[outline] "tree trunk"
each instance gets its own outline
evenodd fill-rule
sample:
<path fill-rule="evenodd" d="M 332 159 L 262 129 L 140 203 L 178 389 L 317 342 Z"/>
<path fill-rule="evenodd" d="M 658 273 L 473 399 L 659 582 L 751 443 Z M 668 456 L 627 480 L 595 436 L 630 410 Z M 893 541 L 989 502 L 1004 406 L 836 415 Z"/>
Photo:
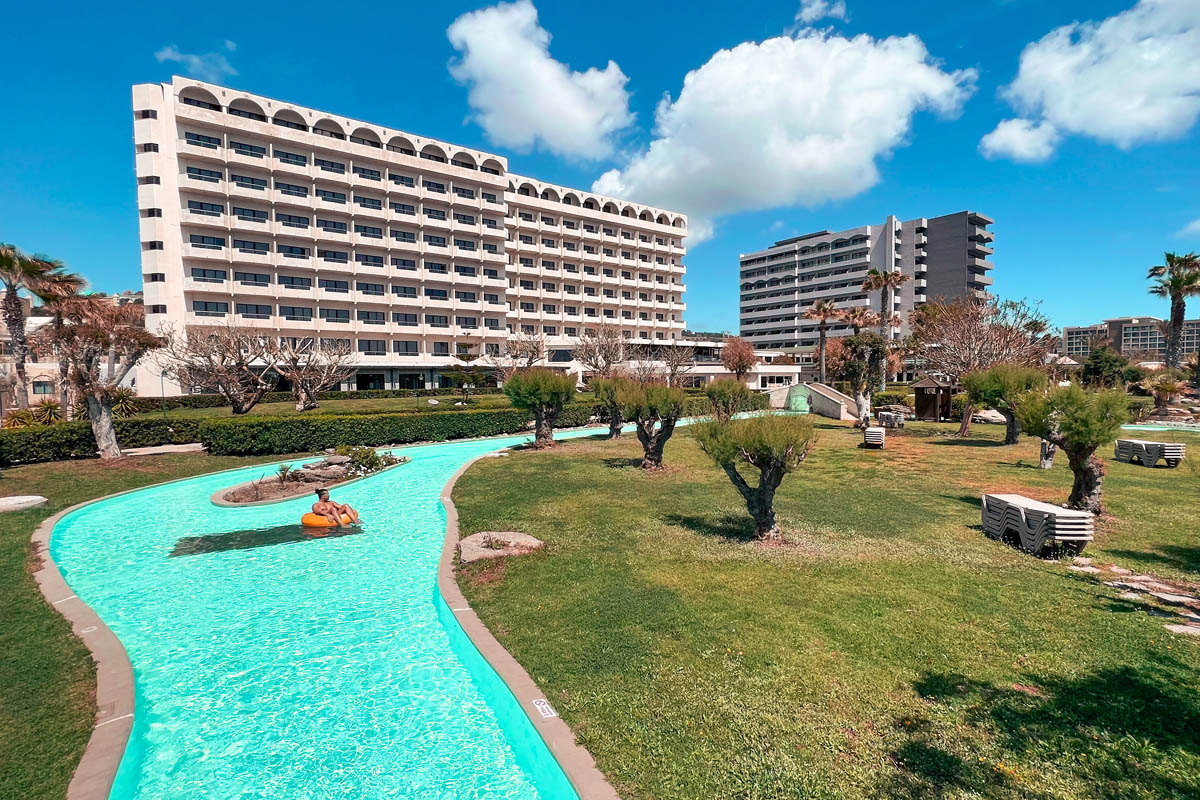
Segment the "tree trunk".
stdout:
<path fill-rule="evenodd" d="M 1171 307 L 1165 358 L 1166 368 L 1178 369 L 1180 365 L 1180 355 L 1185 313 L 1185 298 L 1181 295 L 1172 294 L 1171 299 Z"/>
<path fill-rule="evenodd" d="M 822 385 L 826 384 L 827 375 L 826 372 L 826 357 L 827 335 L 827 328 L 823 319 L 819 326 L 819 381 Z"/>
<path fill-rule="evenodd" d="M 18 408 L 29 408 L 26 362 L 28 355 L 28 347 L 25 331 L 25 318 L 16 286 L 8 284 L 3 301 L 3 315 L 10 338 L 14 368 L 17 384 L 14 389 L 14 399 Z"/>
<path fill-rule="evenodd" d="M 1004 445 L 1013 445 L 1018 444 L 1021 431 L 1020 424 L 1013 409 L 999 409 L 999 412 L 1004 416 L 1006 429 L 1005 434 Z"/>
<path fill-rule="evenodd" d="M 536 405 L 532 410 L 534 415 L 535 427 L 535 439 L 533 445 L 533 449 L 541 449 L 553 447 L 554 443 L 553 434 L 553 427 L 557 414 L 546 408 Z"/>
<path fill-rule="evenodd" d="M 863 426 L 869 425 L 871 410 L 871 393 L 859 389 L 855 394 L 856 414 L 859 424 Z"/>
<path fill-rule="evenodd" d="M 295 401 L 295 411 L 302 412 L 318 408 L 319 404 L 317 397 L 317 393 L 300 383 L 293 383 L 293 393 Z"/>
<path fill-rule="evenodd" d="M 757 487 L 751 487 L 739 473 L 734 462 L 730 462 L 721 466 L 745 501 L 747 509 L 754 522 L 755 536 L 759 541 L 776 543 L 783 542 L 782 532 L 777 523 L 774 502 L 775 493 L 785 474 L 780 463 L 772 463 L 760 468 L 760 479 Z"/>
<path fill-rule="evenodd" d="M 1069 507 L 1087 511 L 1099 515 L 1103 510 L 1101 497 L 1102 483 L 1105 472 L 1104 462 L 1094 456 L 1094 448 L 1077 452 L 1067 451 L 1070 466 L 1074 474 L 1073 486 L 1068 502 Z"/>
<path fill-rule="evenodd" d="M 1057 450 L 1057 446 L 1042 438 L 1040 449 L 1040 468 L 1044 470 L 1052 468 Z"/>
<path fill-rule="evenodd" d="M 894 303 L 891 296 L 891 289 L 885 287 L 881 294 L 881 329 L 882 337 L 889 346 L 892 339 L 891 320 L 892 307 Z M 886 391 L 887 377 L 887 351 L 880 360 L 879 371 L 879 391 Z"/>
<path fill-rule="evenodd" d="M 106 398 L 87 394 L 86 398 L 89 414 L 89 419 L 96 442 L 99 455 L 102 460 L 118 459 L 123 455 L 118 443 L 113 420 L 111 401 Z"/>
<path fill-rule="evenodd" d="M 622 434 L 623 420 L 621 412 L 621 408 L 618 404 L 614 403 L 608 406 L 610 417 L 608 439 L 616 439 L 620 438 Z"/>
<path fill-rule="evenodd" d="M 975 409 L 973 405 L 967 404 L 965 407 L 959 430 L 955 435 L 960 438 L 966 438 L 969 434 L 971 419 Z"/>
<path fill-rule="evenodd" d="M 650 418 L 636 421 L 638 438 L 643 447 L 644 455 L 641 467 L 647 470 L 655 470 L 663 468 L 663 457 L 665 446 L 672 434 L 676 423 L 675 418 Z"/>

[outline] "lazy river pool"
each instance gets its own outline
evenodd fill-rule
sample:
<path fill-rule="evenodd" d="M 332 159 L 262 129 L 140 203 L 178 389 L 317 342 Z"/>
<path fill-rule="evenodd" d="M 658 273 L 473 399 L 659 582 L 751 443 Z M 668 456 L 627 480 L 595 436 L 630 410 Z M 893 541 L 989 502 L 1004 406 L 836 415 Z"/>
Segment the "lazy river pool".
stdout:
<path fill-rule="evenodd" d="M 360 532 L 314 539 L 301 534 L 296 523 L 311 497 L 247 509 L 216 507 L 208 498 L 216 491 L 274 471 L 273 464 L 208 475 L 148 488 L 86 506 L 62 518 L 51 533 L 50 553 L 74 592 L 94 609 L 124 645 L 133 667 L 137 692 L 133 730 L 110 797 L 114 800 L 177 798 L 437 798 L 571 799 L 576 793 L 511 694 L 471 644 L 436 591 L 436 572 L 446 528 L 440 490 L 463 464 L 481 454 L 529 441 L 528 435 L 399 448 L 412 462 L 336 491 L 336 499 L 357 507 L 364 521 Z M 557 439 L 596 434 L 594 429 L 560 433 Z"/>

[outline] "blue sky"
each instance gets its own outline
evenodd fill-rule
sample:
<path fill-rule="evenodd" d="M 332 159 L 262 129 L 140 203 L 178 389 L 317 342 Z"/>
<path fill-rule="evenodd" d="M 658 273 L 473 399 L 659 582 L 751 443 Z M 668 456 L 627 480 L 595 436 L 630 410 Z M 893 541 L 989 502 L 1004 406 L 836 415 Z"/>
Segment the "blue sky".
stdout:
<path fill-rule="evenodd" d="M 736 256 L 798 233 L 973 209 L 996 219 L 995 292 L 1039 300 L 1056 325 L 1081 324 L 1123 314 L 1166 314 L 1166 304 L 1145 294 L 1145 270 L 1167 251 L 1200 250 L 1200 132 L 1200 21 L 1193 0 L 1122 0 L 1001 0 L 905 2 L 866 0 L 805 0 L 813 29 L 797 18 L 802 2 L 681 3 L 537 1 L 536 22 L 521 29 L 488 12 L 461 25 L 456 49 L 446 31 L 461 15 L 490 5 L 457 3 L 331 7 L 299 0 L 287 4 L 255 3 L 210 13 L 197 6 L 158 4 L 17 4 L 8 10 L 0 41 L 9 122 L 0 130 L 0 239 L 63 259 L 103 291 L 140 288 L 129 87 L 196 71 L 195 63 L 157 59 L 155 53 L 216 54 L 201 65 L 237 88 L 508 155 L 511 170 L 586 189 L 610 169 L 605 183 L 647 203 L 676 198 L 712 238 L 688 247 L 688 324 L 695 329 L 737 330 Z M 804 155 L 823 153 L 812 126 L 838 146 L 812 170 L 802 167 Z M 1072 22 L 1110 19 L 1102 28 L 1076 28 L 1050 41 L 1042 38 Z M 532 76 L 546 83 L 515 103 L 511 88 Z M 547 125 L 566 106 L 579 111 L 576 128 Z M 689 174 L 683 164 L 690 146 L 700 147 L 703 174 Z M 656 107 L 666 94 L 671 102 L 655 136 Z M 981 141 L 1004 120 L 1028 120 L 995 132 L 981 152 Z M 1023 65 L 1022 50 L 1044 41 Z M 702 70 L 684 91 L 684 76 Z"/>

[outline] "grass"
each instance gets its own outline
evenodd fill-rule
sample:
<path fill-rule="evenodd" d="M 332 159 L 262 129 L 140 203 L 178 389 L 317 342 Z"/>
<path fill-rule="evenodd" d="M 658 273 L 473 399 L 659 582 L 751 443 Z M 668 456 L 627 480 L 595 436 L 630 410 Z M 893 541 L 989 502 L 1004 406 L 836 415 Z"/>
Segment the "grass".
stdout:
<path fill-rule="evenodd" d="M 981 491 L 1013 491 L 1061 503 L 1071 484 L 1064 458 L 1052 471 L 1037 470 L 1036 440 L 1003 448 L 999 427 L 978 426 L 967 442 L 949 438 L 950 425 L 912 424 L 881 452 L 857 448 L 862 434 L 829 424 L 810 460 L 786 480 L 777 498 L 781 521 L 792 547 L 765 550 L 752 541 L 749 517 L 732 487 L 682 428 L 667 447 L 668 471 L 650 476 L 633 467 L 637 441 L 576 440 L 547 453 L 523 452 L 475 463 L 454 489 L 464 536 L 482 530 L 522 530 L 548 542 L 539 554 L 463 569 L 462 587 L 491 629 L 533 676 L 624 798 L 990 798 L 1143 800 L 1200 796 L 1200 643 L 1165 632 L 1161 621 L 1118 599 L 1115 591 L 1058 563 L 1033 558 L 983 536 L 979 521 Z M 1112 512 L 1088 554 L 1138 569 L 1200 582 L 1194 535 L 1200 528 L 1197 472 L 1110 463 L 1104 493 Z"/>
<path fill-rule="evenodd" d="M 5 469 L 0 485 L 3 495 L 40 494 L 51 500 L 45 508 L 0 514 L 0 682 L 0 797 L 27 800 L 61 800 L 95 722 L 94 667 L 87 649 L 71 634 L 70 625 L 46 604 L 32 576 L 34 562 L 30 539 L 37 525 L 47 517 L 71 505 L 108 494 L 180 477 L 280 459 L 276 456 L 252 458 L 212 457 L 199 453 L 126 458 L 116 466 L 94 461 L 58 462 Z"/>
<path fill-rule="evenodd" d="M 461 399 L 461 395 L 449 394 L 443 396 L 431 397 L 322 400 L 318 409 L 302 413 L 311 414 L 365 414 L 384 413 L 417 409 L 426 410 L 453 408 L 453 404 Z M 194 418 L 232 417 L 232 409 L 227 406 L 208 408 L 186 408 L 170 409 L 166 412 L 169 417 Z M 494 409 L 512 407 L 508 399 L 504 394 L 485 394 L 471 396 L 470 405 L 471 409 Z M 260 403 L 248 413 L 255 415 L 290 416 L 298 414 L 292 402 Z M 139 417 L 161 416 L 161 410 L 135 415 Z M 430 399 L 439 401 L 436 406 L 429 403 Z"/>

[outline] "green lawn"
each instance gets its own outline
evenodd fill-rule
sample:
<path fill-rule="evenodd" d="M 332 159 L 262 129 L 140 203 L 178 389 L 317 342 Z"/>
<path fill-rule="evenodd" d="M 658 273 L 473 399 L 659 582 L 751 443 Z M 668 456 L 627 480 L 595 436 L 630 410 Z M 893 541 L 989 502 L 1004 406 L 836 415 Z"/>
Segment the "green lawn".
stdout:
<path fill-rule="evenodd" d="M 463 570 L 463 589 L 491 629 L 533 676 L 626 800 L 638 798 L 1102 798 L 1106 800 L 1200 797 L 1200 642 L 1167 633 L 1161 621 L 1116 598 L 1116 591 L 1059 563 L 1036 559 L 982 536 L 979 493 L 1007 490 L 1061 503 L 1070 488 L 1065 459 L 1049 473 L 1038 470 L 1035 440 L 1002 448 L 998 427 L 977 426 L 967 442 L 948 437 L 953 426 L 912 424 L 881 452 L 860 449 L 858 432 L 824 424 L 818 448 L 778 494 L 779 519 L 793 546 L 766 550 L 749 540 L 749 518 L 732 487 L 682 428 L 667 447 L 668 472 L 650 476 L 633 467 L 637 441 L 576 440 L 547 453 L 527 451 L 475 464 L 454 489 L 464 535 L 481 530 L 523 530 L 548 542 L 544 552 Z M 1110 463 L 1105 495 L 1112 512 L 1088 554 L 1137 569 L 1200 581 L 1200 474 L 1187 467 L 1171 470 Z M 1192 460 L 1200 460 L 1200 437 L 1192 435 Z"/>
<path fill-rule="evenodd" d="M 94 669 L 88 650 L 72 636 L 69 624 L 45 603 L 32 576 L 31 534 L 43 519 L 75 503 L 132 488 L 196 474 L 281 459 L 277 456 L 250 458 L 212 457 L 200 453 L 127 458 L 117 466 L 108 466 L 94 460 L 30 465 L 5 470 L 0 481 L 0 495 L 39 494 L 51 499 L 47 508 L 0 514 L 0 670 L 0 798 L 28 800 L 61 800 L 88 738 L 94 722 Z"/>

